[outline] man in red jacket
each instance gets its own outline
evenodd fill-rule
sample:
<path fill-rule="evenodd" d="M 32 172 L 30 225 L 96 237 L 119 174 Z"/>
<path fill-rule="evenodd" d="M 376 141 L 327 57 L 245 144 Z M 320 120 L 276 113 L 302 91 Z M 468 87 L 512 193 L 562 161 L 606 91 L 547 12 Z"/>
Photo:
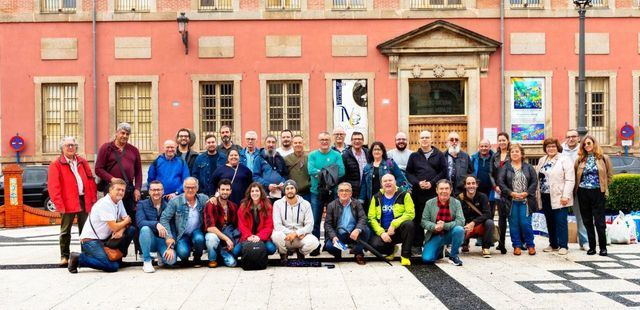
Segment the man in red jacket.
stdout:
<path fill-rule="evenodd" d="M 81 232 L 92 206 L 96 201 L 96 185 L 88 162 L 83 158 L 77 155 L 77 151 L 78 145 L 74 137 L 64 137 L 60 144 L 61 156 L 50 163 L 48 175 L 48 190 L 50 197 L 56 208 L 61 214 L 61 227 L 59 240 L 60 244 L 61 257 L 60 266 L 67 266 L 70 253 L 70 249 L 71 229 L 75 218 L 77 215 L 79 231 Z"/>

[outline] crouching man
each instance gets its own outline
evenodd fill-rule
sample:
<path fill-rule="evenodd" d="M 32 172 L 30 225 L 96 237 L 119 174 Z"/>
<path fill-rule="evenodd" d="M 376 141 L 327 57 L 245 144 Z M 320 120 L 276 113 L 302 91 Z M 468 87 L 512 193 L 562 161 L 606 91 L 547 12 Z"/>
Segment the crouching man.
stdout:
<path fill-rule="evenodd" d="M 474 176 L 470 175 L 465 178 L 465 192 L 457 196 L 462 203 L 462 208 L 465 219 L 465 236 L 462 248 L 462 252 L 469 252 L 469 239 L 474 236 L 482 239 L 482 254 L 486 259 L 491 257 L 489 249 L 492 243 L 492 237 L 494 228 L 494 224 L 492 217 L 491 209 L 489 205 L 489 198 L 483 193 L 477 191 L 478 187 L 478 181 Z"/>
<path fill-rule="evenodd" d="M 284 184 L 285 196 L 274 203 L 273 212 L 273 216 L 274 228 L 271 239 L 276 245 L 281 258 L 281 264 L 286 266 L 289 254 L 295 252 L 298 258 L 302 259 L 309 254 L 319 246 L 319 240 L 312 234 L 314 223 L 314 219 L 310 203 L 297 194 L 297 185 L 295 181 L 291 180 L 287 180 Z"/>
<path fill-rule="evenodd" d="M 110 183 L 108 194 L 96 202 L 92 208 L 87 221 L 86 221 L 80 236 L 81 248 L 81 253 L 71 253 L 68 264 L 68 269 L 70 273 L 78 273 L 78 267 L 87 267 L 108 272 L 116 272 L 120 266 L 120 261 L 110 261 L 104 249 L 104 243 L 108 238 L 120 239 L 118 249 L 125 258 L 129 246 L 135 234 L 135 228 L 131 226 L 132 220 L 126 213 L 122 200 L 125 194 L 126 183 L 120 179 L 115 179 Z"/>

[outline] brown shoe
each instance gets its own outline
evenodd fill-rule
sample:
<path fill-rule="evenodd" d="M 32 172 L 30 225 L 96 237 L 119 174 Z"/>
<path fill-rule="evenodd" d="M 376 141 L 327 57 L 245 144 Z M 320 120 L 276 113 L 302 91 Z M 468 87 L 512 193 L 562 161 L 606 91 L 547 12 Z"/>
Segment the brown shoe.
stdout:
<path fill-rule="evenodd" d="M 535 247 L 528 247 L 528 254 L 531 255 L 535 255 L 536 253 Z"/>
<path fill-rule="evenodd" d="M 517 256 L 521 255 L 521 250 L 518 246 L 517 248 L 514 248 L 514 252 L 513 254 Z"/>
<path fill-rule="evenodd" d="M 218 265 L 217 261 L 209 261 L 208 263 L 208 267 L 211 268 L 216 268 Z"/>
<path fill-rule="evenodd" d="M 469 252 L 469 245 L 462 245 L 461 250 L 461 252 L 465 253 Z"/>
<path fill-rule="evenodd" d="M 61 267 L 67 267 L 68 265 L 68 258 L 66 257 L 61 257 L 61 259 L 59 265 Z"/>
<path fill-rule="evenodd" d="M 363 254 L 356 254 L 355 256 L 355 260 L 358 265 L 365 265 L 366 263 L 365 259 Z"/>

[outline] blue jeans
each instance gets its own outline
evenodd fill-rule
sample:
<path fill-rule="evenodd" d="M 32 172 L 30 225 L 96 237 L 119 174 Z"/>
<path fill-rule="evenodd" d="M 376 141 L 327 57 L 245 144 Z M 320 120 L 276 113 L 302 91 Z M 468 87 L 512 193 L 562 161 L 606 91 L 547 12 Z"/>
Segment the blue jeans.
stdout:
<path fill-rule="evenodd" d="M 231 267 L 235 267 L 237 263 L 236 259 L 234 257 L 225 247 L 219 248 L 221 241 L 219 237 L 214 233 L 207 233 L 205 236 L 206 243 L 206 247 L 208 252 L 208 261 L 217 261 L 217 252 L 220 252 L 226 266 Z"/>
<path fill-rule="evenodd" d="M 277 249 L 276 245 L 273 242 L 269 241 L 264 241 L 266 250 L 268 255 L 271 255 L 275 253 Z M 236 258 L 241 256 L 242 252 L 242 244 L 243 244 L 250 241 L 245 241 L 235 245 L 232 252 L 233 254 Z"/>
<path fill-rule="evenodd" d="M 459 226 L 456 226 L 452 229 L 440 234 L 432 234 L 430 238 L 424 246 L 422 256 L 423 263 L 434 263 L 438 258 L 438 254 L 442 252 L 445 245 L 451 244 L 451 248 L 450 257 L 457 257 L 459 252 L 460 247 L 464 241 L 465 232 L 463 227 Z"/>
<path fill-rule="evenodd" d="M 83 242 L 81 246 L 81 253 L 79 257 L 79 267 L 87 267 L 108 272 L 116 272 L 119 268 L 119 262 L 113 262 L 109 260 L 103 248 L 104 243 L 100 240 L 92 240 L 87 242 Z M 124 253 L 123 248 L 128 248 L 132 240 L 135 233 L 135 227 L 130 226 L 125 229 L 122 239 L 122 246 L 120 250 Z"/>
<path fill-rule="evenodd" d="M 195 230 L 189 235 L 184 235 L 177 241 L 176 250 L 177 258 L 178 256 L 182 262 L 187 261 L 193 251 L 194 260 L 200 259 L 203 253 L 205 247 L 205 243 L 204 234 L 199 230 Z"/>
<path fill-rule="evenodd" d="M 355 254 L 364 254 L 363 248 L 361 244 L 355 241 L 350 238 L 350 233 L 344 232 L 338 232 L 337 235 L 338 239 L 345 244 L 352 247 Z M 332 255 L 337 258 L 341 257 L 342 251 L 333 245 L 333 240 L 327 239 L 323 248 Z M 358 239 L 368 243 L 370 236 L 370 230 L 366 227 L 365 230 L 360 233 Z"/>
<path fill-rule="evenodd" d="M 531 216 L 527 209 L 527 204 L 523 201 L 512 201 L 511 212 L 509 218 L 509 225 L 511 241 L 514 248 L 519 248 L 521 245 L 521 233 L 524 237 L 524 240 L 527 247 L 535 247 Z"/>
<path fill-rule="evenodd" d="M 567 222 L 568 212 L 568 207 L 562 207 L 564 208 L 556 209 L 552 210 L 552 214 L 555 220 L 555 227 L 557 239 L 556 243 L 559 248 L 563 248 L 568 249 L 568 226 Z"/>
<path fill-rule="evenodd" d="M 166 239 L 156 236 L 151 227 L 145 226 L 140 229 L 139 240 L 144 262 L 151 262 L 151 252 L 156 252 L 160 255 L 159 259 L 163 259 L 164 263 L 168 263 L 164 259 L 163 253 L 165 252 L 167 248 L 165 240 Z"/>
<path fill-rule="evenodd" d="M 331 201 L 323 201 L 320 194 L 310 193 L 310 202 L 312 210 L 314 220 L 314 224 L 312 234 L 320 240 L 320 227 L 323 213 L 325 205 Z"/>

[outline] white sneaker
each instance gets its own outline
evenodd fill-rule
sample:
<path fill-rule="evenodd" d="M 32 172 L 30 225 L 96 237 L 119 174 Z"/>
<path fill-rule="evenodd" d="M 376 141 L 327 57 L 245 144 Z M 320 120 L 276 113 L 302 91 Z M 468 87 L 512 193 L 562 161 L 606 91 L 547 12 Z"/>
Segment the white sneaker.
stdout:
<path fill-rule="evenodd" d="M 567 255 L 568 253 L 568 249 L 564 248 L 560 248 L 558 252 L 559 255 Z"/>
<path fill-rule="evenodd" d="M 146 273 L 151 273 L 155 272 L 155 270 L 152 264 L 152 261 L 145 261 L 143 264 L 143 271 Z"/>
<path fill-rule="evenodd" d="M 543 252 L 551 252 L 555 250 L 555 248 L 554 250 L 551 246 L 547 246 L 547 247 L 543 249 Z"/>

